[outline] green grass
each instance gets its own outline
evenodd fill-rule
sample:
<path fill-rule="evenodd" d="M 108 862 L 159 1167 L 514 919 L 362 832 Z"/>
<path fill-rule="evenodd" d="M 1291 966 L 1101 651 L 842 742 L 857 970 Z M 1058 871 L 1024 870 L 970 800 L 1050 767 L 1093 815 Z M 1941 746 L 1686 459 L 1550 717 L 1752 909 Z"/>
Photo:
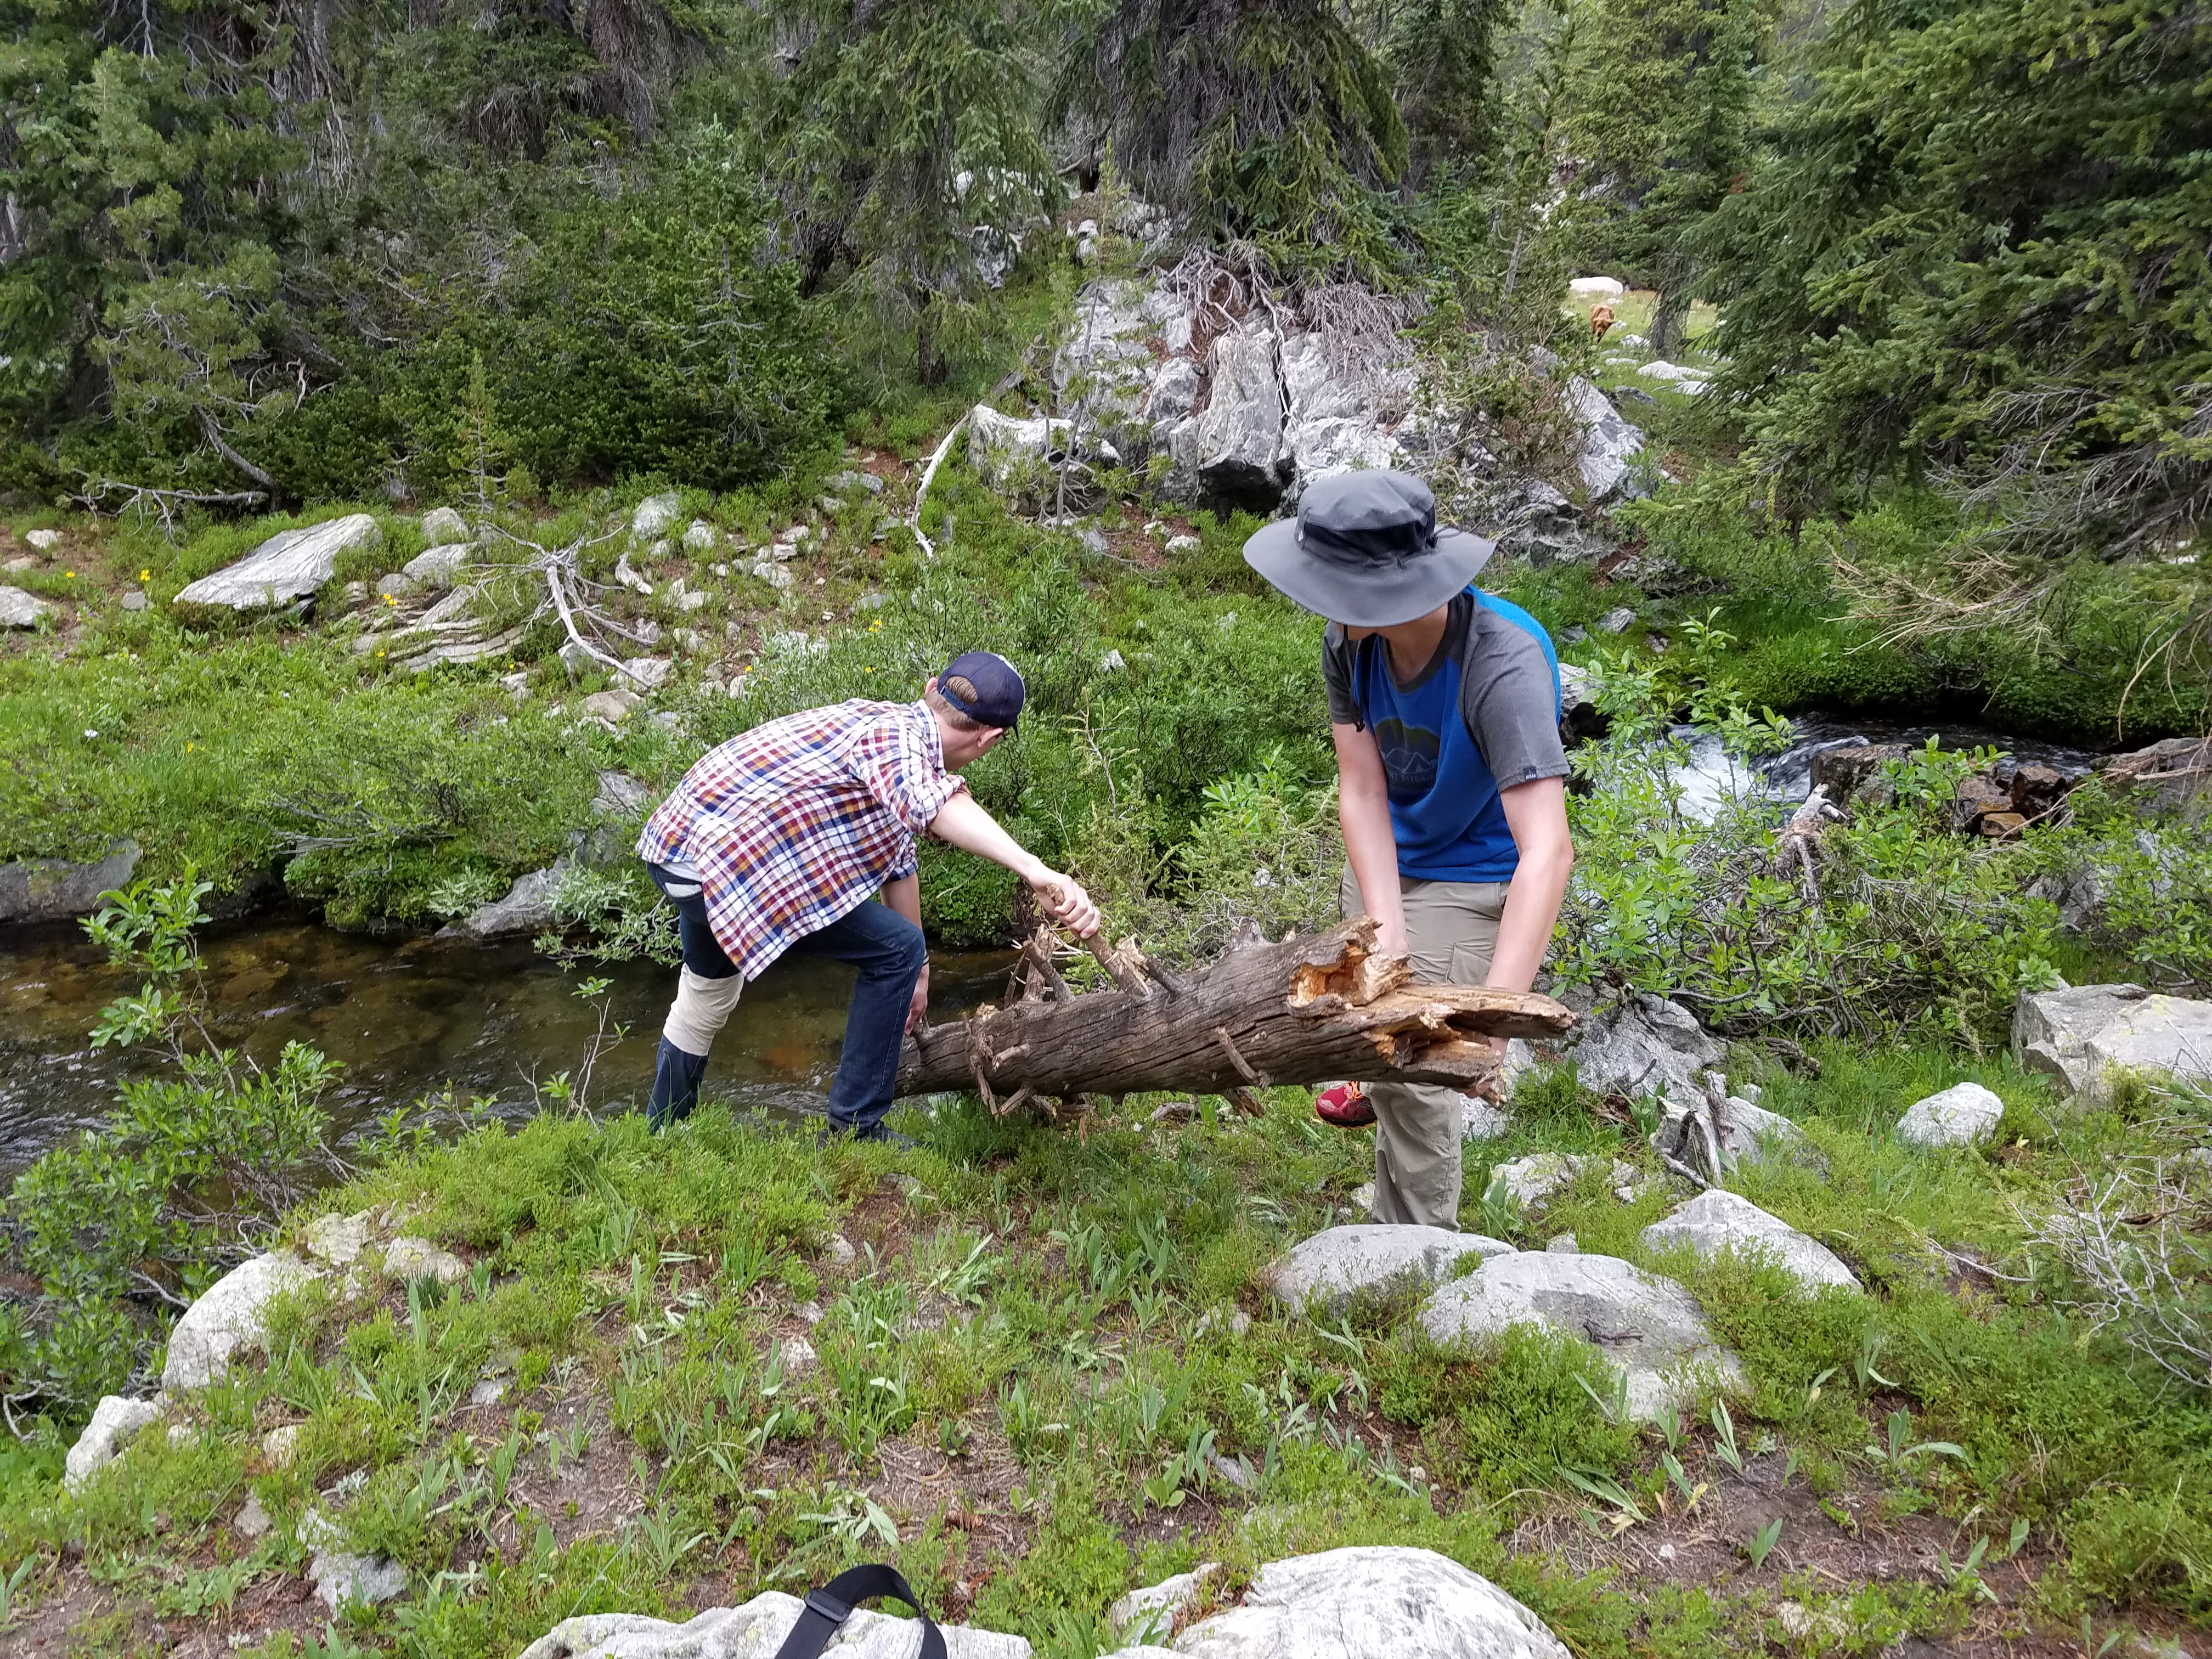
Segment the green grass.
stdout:
<path fill-rule="evenodd" d="M 386 1210 L 471 1261 L 472 1276 L 440 1296 L 313 1286 L 280 1308 L 269 1352 L 193 1403 L 189 1437 L 149 1435 L 75 1500 L 58 1493 L 51 1450 L 10 1466 L 0 1564 L 32 1560 L 52 1587 L 64 1547 L 163 1616 L 239 1583 L 300 1567 L 299 1517 L 314 1505 L 333 1511 L 349 1545 L 403 1563 L 410 1594 L 350 1626 L 368 1652 L 509 1654 L 571 1612 L 665 1611 L 818 1581 L 860 1559 L 901 1563 L 940 1611 L 1028 1635 L 1042 1652 L 1095 1651 L 1103 1607 L 1125 1589 L 1216 1559 L 1237 1584 L 1279 1555 L 1361 1542 L 1423 1544 L 1498 1579 L 1583 1653 L 1688 1655 L 1756 1637 L 1772 1604 L 1756 1583 L 1620 1591 L 1544 1549 L 1507 1547 L 1516 1524 L 1598 1505 L 1559 1469 L 1615 1480 L 1650 1521 L 1668 1486 L 1656 1431 L 1607 1420 L 1603 1370 L 1580 1343 L 1520 1333 L 1486 1348 L 1437 1348 L 1393 1302 L 1328 1328 L 1282 1316 L 1257 1283 L 1267 1259 L 1328 1222 L 1367 1173 L 1367 1143 L 1315 1121 L 1300 1091 L 1277 1091 L 1267 1117 L 1152 1131 L 1139 1098 L 1088 1137 L 991 1118 L 969 1100 L 905 1121 L 922 1149 L 834 1148 L 713 1109 L 658 1139 L 634 1115 L 490 1125 L 361 1175 L 312 1211 Z M 1647 1255 L 1635 1237 L 1671 1200 L 1623 1206 L 1590 1182 L 1522 1225 L 1524 1244 L 1558 1231 L 1680 1276 L 1747 1368 L 1732 1425 L 1747 1455 L 1794 1451 L 1804 1490 L 2002 1539 L 2024 1520 L 2045 1559 L 2002 1617 L 2020 1632 L 2134 1609 L 2212 1617 L 2203 1567 L 2212 1504 L 2212 1413 L 2055 1312 L 2046 1282 L 2021 1277 L 2021 1222 L 2083 1166 L 2142 1140 L 2137 1121 L 2050 1114 L 2039 1079 L 1923 1048 L 1873 1054 L 1823 1048 L 1818 1077 L 1765 1069 L 1766 1103 L 1800 1120 L 1820 1164 L 1745 1170 L 1744 1193 L 1846 1255 L 1875 1294 L 1805 1296 L 1766 1265 Z M 1468 1226 L 1489 1162 L 1536 1149 L 1650 1157 L 1559 1073 L 1528 1089 L 1511 1137 L 1468 1152 Z M 1913 1154 L 1880 1133 L 1912 1098 L 1966 1075 L 1998 1087 L 2019 1129 L 1984 1152 Z M 1905 1582 L 1820 1589 L 1858 1630 L 1936 1634 L 1957 1626 L 1963 1592 Z M 619 1528 L 556 1500 L 577 1462 L 628 1495 Z M 1692 1416 L 1680 1455 L 1702 1480 L 1728 1483 L 1711 1425 Z M 1885 1462 L 1886 1418 L 1901 1410 L 1911 1442 L 1954 1442 L 1963 1454 Z M 815 1365 L 779 1364 L 795 1308 L 812 1302 Z M 277 1524 L 255 1545 L 226 1524 L 251 1490 Z M 277 1421 L 302 1425 L 292 1466 L 269 1468 L 259 1439 Z M 1958 1289 L 1937 1244 L 2011 1274 Z M 483 1374 L 509 1382 L 496 1411 L 461 1405 Z M 941 1478 L 917 1487 L 891 1473 L 951 1453 Z M 1257 1489 L 1230 1486 L 1212 1457 L 1239 1460 Z M 823 1248 L 836 1231 L 862 1246 L 843 1267 Z"/>

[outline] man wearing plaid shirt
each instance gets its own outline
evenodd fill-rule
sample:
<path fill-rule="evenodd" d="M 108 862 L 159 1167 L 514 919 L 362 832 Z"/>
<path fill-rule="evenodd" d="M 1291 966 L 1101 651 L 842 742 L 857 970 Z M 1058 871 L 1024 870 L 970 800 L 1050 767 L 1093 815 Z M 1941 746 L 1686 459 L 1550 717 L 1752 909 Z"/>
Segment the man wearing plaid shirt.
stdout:
<path fill-rule="evenodd" d="M 926 1012 L 929 975 L 920 912 L 915 836 L 926 833 L 1002 865 L 1024 879 L 1048 913 L 1087 938 L 1099 927 L 1099 914 L 1079 885 L 1024 850 L 952 776 L 986 753 L 1018 722 L 1026 690 L 1012 664 L 992 653 L 960 654 L 913 704 L 854 701 L 773 720 L 708 752 L 644 826 L 637 853 L 678 912 L 683 959 L 678 994 L 664 1027 L 648 1115 L 656 1130 L 692 1111 L 712 1042 L 746 982 L 787 951 L 852 963 L 860 971 L 829 1109 L 833 1129 L 884 1139 L 902 1037 Z"/>

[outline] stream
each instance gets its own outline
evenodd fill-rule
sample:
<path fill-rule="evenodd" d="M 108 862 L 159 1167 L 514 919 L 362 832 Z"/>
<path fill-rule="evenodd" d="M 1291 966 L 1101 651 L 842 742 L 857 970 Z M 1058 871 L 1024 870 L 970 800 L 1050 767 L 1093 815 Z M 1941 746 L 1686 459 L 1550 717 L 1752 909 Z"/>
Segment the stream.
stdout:
<path fill-rule="evenodd" d="M 384 1113 L 453 1085 L 464 1095 L 491 1097 L 499 1115 L 521 1119 L 536 1109 L 532 1079 L 577 1070 L 599 1022 L 599 1009 L 573 994 L 586 972 L 611 979 L 611 1015 L 629 1034 L 597 1062 L 586 1104 L 603 1110 L 645 1095 L 677 970 L 641 962 L 566 971 L 520 941 L 495 945 L 338 933 L 298 912 L 276 911 L 202 930 L 203 961 L 216 1039 L 267 1066 L 292 1039 L 316 1047 L 345 1067 L 326 1100 L 340 1140 Z M 0 931 L 0 1184 L 113 1106 L 118 1079 L 159 1073 L 166 1062 L 154 1051 L 93 1048 L 88 1034 L 106 1002 L 137 986 L 71 923 Z M 775 963 L 746 992 L 717 1042 L 707 1079 L 708 1094 L 789 1118 L 819 1113 L 839 1051 L 853 970 L 835 963 L 799 958 Z M 939 951 L 933 953 L 933 1018 L 949 1019 L 1000 994 L 1012 953 Z"/>
<path fill-rule="evenodd" d="M 1757 798 L 1785 806 L 1801 804 L 1810 792 L 1814 763 L 1823 751 L 1868 744 L 1905 744 L 1917 747 L 1934 736 L 1946 751 L 1990 746 L 2009 757 L 2008 764 L 2050 766 L 2070 779 L 2088 772 L 2100 757 L 2095 752 L 2029 739 L 2011 738 L 1978 727 L 1854 720 L 1847 723 L 1810 714 L 1794 720 L 1795 741 L 1783 752 L 1743 763 L 1727 755 L 1717 738 L 1679 726 L 1671 735 L 1689 744 L 1688 759 L 1671 771 L 1682 791 L 1680 806 L 1685 816 L 1700 823 L 1712 822 L 1729 799 Z"/>

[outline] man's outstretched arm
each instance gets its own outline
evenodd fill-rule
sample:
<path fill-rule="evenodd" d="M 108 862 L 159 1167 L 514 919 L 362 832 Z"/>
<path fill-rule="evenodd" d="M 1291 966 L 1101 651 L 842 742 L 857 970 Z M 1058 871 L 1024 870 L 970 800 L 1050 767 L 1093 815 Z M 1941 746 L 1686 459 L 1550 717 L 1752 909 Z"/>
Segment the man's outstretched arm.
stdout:
<path fill-rule="evenodd" d="M 1096 934 L 1101 924 L 1100 913 L 1080 885 L 1067 875 L 1054 871 L 1022 847 L 964 789 L 947 800 L 928 827 L 933 836 L 1010 869 L 1031 888 L 1047 913 L 1085 938 Z"/>

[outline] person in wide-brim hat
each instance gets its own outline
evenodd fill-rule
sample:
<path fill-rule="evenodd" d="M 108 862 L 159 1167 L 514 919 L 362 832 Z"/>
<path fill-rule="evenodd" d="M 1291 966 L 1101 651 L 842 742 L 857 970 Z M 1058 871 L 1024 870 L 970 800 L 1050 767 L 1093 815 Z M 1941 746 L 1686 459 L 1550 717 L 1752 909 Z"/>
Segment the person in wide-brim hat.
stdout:
<path fill-rule="evenodd" d="M 1574 859 L 1565 812 L 1557 656 L 1543 628 L 1523 611 L 1471 586 L 1495 550 L 1492 541 L 1436 522 L 1436 499 L 1425 483 L 1405 472 L 1376 470 L 1346 473 L 1310 484 L 1293 518 L 1267 526 L 1245 544 L 1246 561 L 1279 592 L 1329 621 L 1322 665 L 1340 772 L 1340 814 L 1348 861 L 1340 896 L 1345 914 L 1373 916 L 1382 951 L 1410 954 L 1416 980 L 1528 990 L 1542 963 Z M 1459 1091 L 1427 1085 L 1340 1084 L 1323 1091 L 1316 1107 L 1332 1122 L 1376 1125 L 1375 1220 L 1455 1228 L 1462 1191 L 1461 1145 L 1468 1098 Z"/>

